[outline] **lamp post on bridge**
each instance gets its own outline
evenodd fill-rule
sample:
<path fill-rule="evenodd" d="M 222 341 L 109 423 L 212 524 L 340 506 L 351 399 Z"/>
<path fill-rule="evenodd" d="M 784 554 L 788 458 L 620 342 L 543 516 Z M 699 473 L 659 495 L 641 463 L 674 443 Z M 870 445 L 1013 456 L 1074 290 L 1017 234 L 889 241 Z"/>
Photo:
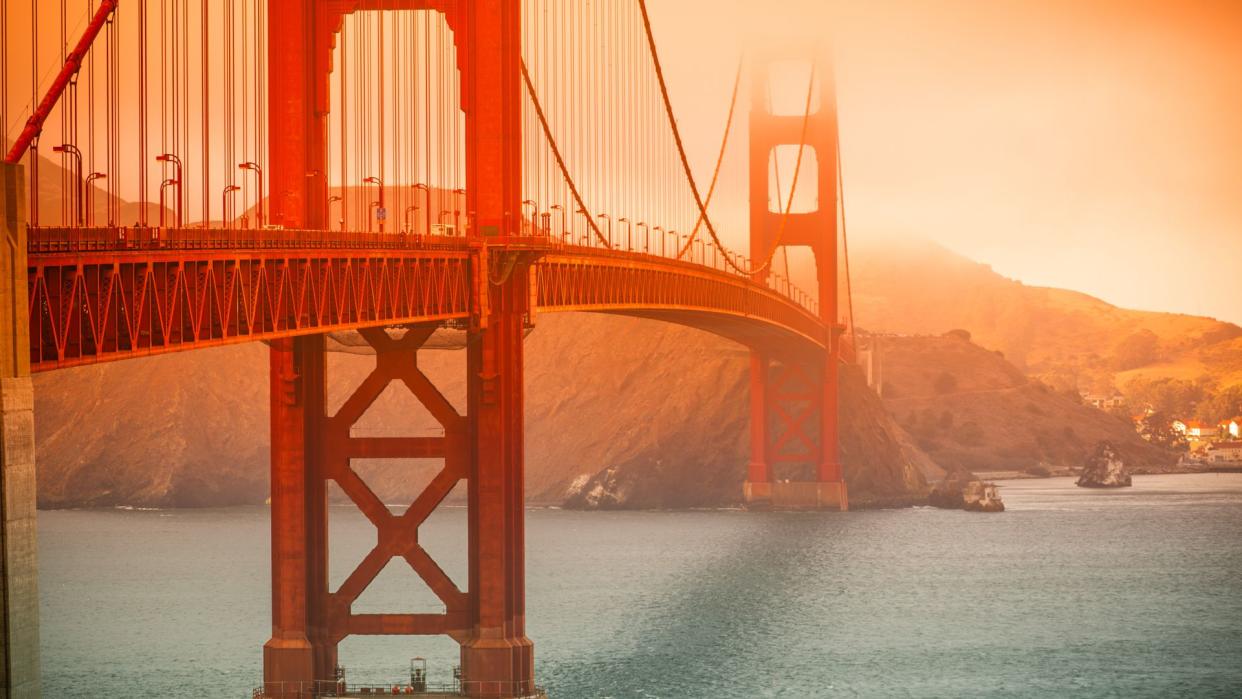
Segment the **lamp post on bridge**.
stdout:
<path fill-rule="evenodd" d="M 658 233 L 660 244 L 660 253 L 661 257 L 666 257 L 666 232 L 662 226 L 657 225 L 652 230 Z"/>
<path fill-rule="evenodd" d="M 534 234 L 539 208 L 537 202 L 531 199 L 525 199 L 520 203 L 524 207 L 528 206 L 531 207 L 530 218 L 530 223 L 532 235 Z"/>
<path fill-rule="evenodd" d="M 330 217 L 331 208 L 333 203 L 339 202 L 343 202 L 343 197 L 340 195 L 331 195 L 327 201 L 326 214 Z M 343 216 L 340 219 L 340 224 L 342 233 L 345 229 L 345 222 Z"/>
<path fill-rule="evenodd" d="M 453 190 L 454 196 L 454 230 L 455 234 L 462 231 L 460 224 L 460 220 L 463 206 L 466 199 L 466 191 L 462 188 L 457 188 Z M 472 221 L 468 218 L 468 224 Z M 460 201 L 456 198 L 460 196 Z"/>
<path fill-rule="evenodd" d="M 633 250 L 632 241 L 632 223 L 628 217 L 621 217 L 617 222 L 626 224 L 626 246 L 627 250 L 631 251 Z"/>
<path fill-rule="evenodd" d="M 79 149 L 73 144 L 63 144 L 58 146 L 53 146 L 53 151 L 70 155 L 74 157 L 75 163 L 74 177 L 78 191 L 75 203 L 76 208 L 75 215 L 76 222 L 79 226 L 83 225 L 81 178 L 82 168 L 82 155 Z"/>
<path fill-rule="evenodd" d="M 256 163 L 252 161 L 247 161 L 238 165 L 239 169 L 256 172 L 258 192 L 257 193 L 257 216 L 258 226 L 261 230 L 266 224 L 264 196 L 263 195 L 263 172 L 261 167 Z"/>
<path fill-rule="evenodd" d="M 590 245 L 592 240 L 590 233 L 592 224 L 589 218 L 589 214 L 582 208 L 576 209 L 576 214 L 581 214 L 586 224 L 586 230 L 584 231 L 583 242 L 584 245 Z"/>
<path fill-rule="evenodd" d="M 406 207 L 404 221 L 404 230 L 406 233 L 410 233 L 412 224 L 411 219 L 411 214 L 417 211 L 419 207 L 416 205 L 411 205 Z"/>
<path fill-rule="evenodd" d="M 93 224 L 93 182 L 100 179 L 106 179 L 107 174 L 99 172 L 93 172 L 85 179 L 85 194 L 86 226 L 90 228 Z"/>
<path fill-rule="evenodd" d="M 610 215 L 606 213 L 597 214 L 597 218 L 607 220 L 608 225 L 607 228 L 607 242 L 609 249 L 613 249 L 613 221 Z"/>
<path fill-rule="evenodd" d="M 176 179 L 168 178 L 161 182 L 159 193 L 159 205 L 160 209 L 159 214 L 160 228 L 164 228 L 166 224 L 165 218 L 166 206 L 166 188 L 177 184 Z"/>
<path fill-rule="evenodd" d="M 634 227 L 644 229 L 643 240 L 644 245 L 643 248 L 643 252 L 645 253 L 649 252 L 650 246 L 650 228 L 648 224 L 644 222 L 638 222 Z"/>
<path fill-rule="evenodd" d="M 385 222 L 387 214 L 384 204 L 385 202 L 385 189 L 383 180 L 375 176 L 368 176 L 362 182 L 377 185 L 378 189 L 378 200 L 372 202 L 372 208 L 376 208 L 374 218 L 378 220 L 380 233 L 385 232 Z M 370 217 L 369 215 L 368 228 L 368 232 L 371 232 Z"/>
<path fill-rule="evenodd" d="M 168 186 L 176 185 L 177 189 L 177 197 L 175 211 L 176 228 L 181 228 L 183 224 L 182 207 L 182 164 L 178 156 L 170 153 L 165 153 L 156 157 L 156 162 L 167 163 L 172 163 L 176 169 L 175 177 L 168 180 L 165 184 L 172 183 Z M 161 187 L 161 196 L 163 196 L 163 184 Z M 163 211 L 161 211 L 161 222 L 163 219 Z M 161 208 L 165 204 L 161 202 Z"/>
<path fill-rule="evenodd" d="M 424 210 L 427 212 L 428 226 L 427 234 L 430 234 L 430 222 L 431 200 L 430 190 L 427 184 L 421 183 L 415 183 L 411 188 L 415 190 L 423 190 L 425 197 L 425 206 Z M 417 218 L 415 218 L 415 228 L 417 223 Z"/>
<path fill-rule="evenodd" d="M 222 228 L 228 229 L 235 218 L 235 215 L 231 215 L 231 209 L 229 205 L 231 201 L 230 195 L 240 190 L 240 186 L 234 184 L 230 184 L 223 189 L 222 196 Z"/>
<path fill-rule="evenodd" d="M 554 210 L 559 212 L 561 221 L 561 237 L 565 242 L 569 242 L 569 232 L 567 228 L 566 216 L 565 211 L 563 206 L 559 204 L 555 204 L 550 207 L 550 210 Z"/>

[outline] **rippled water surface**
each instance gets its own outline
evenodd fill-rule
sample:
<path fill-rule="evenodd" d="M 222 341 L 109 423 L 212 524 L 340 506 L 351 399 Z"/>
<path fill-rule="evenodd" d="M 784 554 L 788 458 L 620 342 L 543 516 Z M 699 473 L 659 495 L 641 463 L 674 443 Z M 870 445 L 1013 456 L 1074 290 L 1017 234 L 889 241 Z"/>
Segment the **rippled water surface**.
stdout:
<path fill-rule="evenodd" d="M 1116 491 L 1078 490 L 1067 478 L 1003 483 L 1008 513 L 992 515 L 922 509 L 837 514 L 713 512 L 580 513 L 538 509 L 528 513 L 528 632 L 536 644 L 537 674 L 554 699 L 610 697 L 1045 696 L 1242 696 L 1242 475 L 1136 476 L 1134 488 Z M 271 632 L 267 510 L 258 508 L 192 511 L 60 511 L 40 513 L 42 656 L 46 697 L 248 697 L 261 672 L 261 646 Z M 448 678 L 456 646 L 442 639 L 347 639 L 340 650 L 351 681 L 399 681 L 411 655 L 428 656 L 433 680 Z M 393 564 L 355 606 L 355 611 L 432 611 L 435 602 L 401 565 Z M 455 580 L 464 581 L 465 512 L 448 508 L 431 518 L 419 537 Z M 347 508 L 333 508 L 333 584 L 339 584 L 375 540 L 366 521 Z"/>

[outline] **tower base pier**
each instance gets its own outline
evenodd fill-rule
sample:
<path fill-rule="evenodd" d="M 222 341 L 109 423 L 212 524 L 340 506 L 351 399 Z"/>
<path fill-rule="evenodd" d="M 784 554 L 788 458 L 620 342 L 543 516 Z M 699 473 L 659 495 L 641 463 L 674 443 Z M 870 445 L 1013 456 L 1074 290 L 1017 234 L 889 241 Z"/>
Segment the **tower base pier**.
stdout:
<path fill-rule="evenodd" d="M 845 482 L 781 481 L 768 483 L 747 481 L 743 485 L 743 502 L 749 510 L 829 510 L 848 511 L 848 490 Z"/>

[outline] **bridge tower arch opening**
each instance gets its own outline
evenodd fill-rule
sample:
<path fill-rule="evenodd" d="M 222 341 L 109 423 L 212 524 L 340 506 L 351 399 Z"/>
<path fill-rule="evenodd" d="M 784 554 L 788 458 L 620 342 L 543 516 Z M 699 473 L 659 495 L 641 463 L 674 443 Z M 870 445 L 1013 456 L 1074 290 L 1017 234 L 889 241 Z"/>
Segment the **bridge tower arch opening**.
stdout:
<path fill-rule="evenodd" d="M 820 319 L 827 332 L 822 360 L 804 363 L 752 349 L 750 372 L 750 456 L 743 496 L 749 507 L 848 509 L 848 497 L 839 456 L 839 379 L 843 326 L 839 321 L 838 264 L 838 126 L 832 65 L 819 50 L 793 47 L 785 51 L 761 53 L 750 58 L 749 164 L 750 248 L 751 260 L 764 261 L 784 247 L 809 247 L 815 259 Z M 808 68 L 805 79 L 812 80 L 809 105 L 799 104 L 796 111 L 773 104 L 773 80 L 796 63 Z M 775 154 L 805 147 L 802 166 L 814 171 L 797 182 L 797 192 L 787 191 L 793 185 L 786 177 L 783 192 L 774 180 L 784 159 Z M 779 191 L 790 200 L 774 201 L 771 193 Z M 771 266 L 755 274 L 761 280 L 771 274 Z M 786 213 L 788 202 L 801 202 Z M 803 205 L 813 196 L 814 206 Z"/>
<path fill-rule="evenodd" d="M 461 690 L 470 697 L 534 696 L 533 645 L 526 636 L 524 601 L 523 378 L 522 336 L 531 316 L 530 274 L 541 249 L 529 241 L 513 244 L 520 232 L 521 165 L 520 0 L 269 0 L 270 220 L 286 228 L 326 230 L 327 179 L 312 174 L 327 172 L 332 47 L 346 14 L 365 11 L 416 10 L 440 12 L 453 33 L 465 120 L 465 162 L 471 306 L 467 347 L 467 413 L 460 416 L 417 368 L 417 352 L 434 326 L 415 327 L 396 340 L 378 322 L 360 332 L 376 353 L 376 368 L 335 415 L 327 415 L 326 336 L 316 333 L 271 341 L 271 447 L 273 632 L 263 651 L 265 696 L 304 699 L 327 683 L 334 688 L 338 642 L 350 634 L 415 635 L 446 634 L 461 644 Z M 337 590 L 330 590 L 327 573 L 327 481 L 334 480 L 377 527 L 377 546 Z M 445 428 L 443 438 L 363 440 L 349 434 L 354 420 L 393 382 L 403 383 Z M 468 581 L 452 581 L 418 543 L 418 526 L 460 480 L 468 482 Z M 444 466 L 404 515 L 392 515 L 350 467 L 350 458 L 443 458 Z M 444 603 L 444 614 L 353 614 L 351 604 L 392 558 L 403 558 Z"/>

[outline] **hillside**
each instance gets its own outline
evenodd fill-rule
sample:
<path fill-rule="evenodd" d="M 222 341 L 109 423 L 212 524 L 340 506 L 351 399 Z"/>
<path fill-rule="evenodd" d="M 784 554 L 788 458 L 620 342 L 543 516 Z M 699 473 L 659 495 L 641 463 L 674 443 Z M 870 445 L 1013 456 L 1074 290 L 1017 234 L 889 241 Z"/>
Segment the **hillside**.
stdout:
<path fill-rule="evenodd" d="M 1142 440 L 1126 421 L 1079 402 L 1076 395 L 1054 391 L 1041 382 L 1030 380 L 999 354 L 983 349 L 958 332 L 942 336 L 879 337 L 884 403 L 900 425 L 916 437 L 917 444 L 945 469 L 964 468 L 974 471 L 1024 471 L 1038 466 L 1053 471 L 1080 468 L 1099 440 L 1111 441 L 1133 472 L 1161 472 L 1172 466 L 1177 457 Z"/>
<path fill-rule="evenodd" d="M 1219 387 L 1242 383 L 1242 328 L 1209 318 L 1123 309 L 1087 295 L 1068 290 L 1027 286 L 929 242 L 864 239 L 851 246 L 855 311 L 859 326 L 877 332 L 905 334 L 940 334 L 956 328 L 967 329 L 980 346 L 1001 351 L 1017 368 L 1058 388 L 1103 391 L 1115 385 L 1120 388 L 1136 377 L 1171 377 L 1195 379 L 1206 374 Z"/>
<path fill-rule="evenodd" d="M 702 332 L 654 321 L 583 314 L 548 314 L 527 338 L 527 495 L 531 503 L 560 504 L 582 484 L 613 468 L 642 477 L 613 505 L 629 507 L 688 507 L 734 505 L 739 502 L 747 452 L 747 357 L 742 347 Z M 105 505 L 182 506 L 260 503 L 266 498 L 268 469 L 267 358 L 264 345 L 250 344 L 58 371 L 35 377 L 39 505 L 46 507 Z M 843 454 L 853 502 L 898 498 L 923 489 L 923 478 L 913 464 L 927 458 L 900 447 L 901 431 L 886 417 L 859 378 L 848 382 L 845 400 L 866 407 L 852 412 L 863 424 L 847 423 Z M 369 435 L 428 434 L 435 429 L 429 417 L 402 391 L 390 386 L 355 429 Z M 408 502 L 431 476 L 434 462 L 363 463 L 357 470 L 387 503 Z M 464 351 L 431 350 L 420 353 L 420 364 L 459 410 L 465 402 Z M 346 389 L 361 380 L 374 361 L 370 356 L 334 352 L 329 358 L 330 410 L 344 399 Z"/>

